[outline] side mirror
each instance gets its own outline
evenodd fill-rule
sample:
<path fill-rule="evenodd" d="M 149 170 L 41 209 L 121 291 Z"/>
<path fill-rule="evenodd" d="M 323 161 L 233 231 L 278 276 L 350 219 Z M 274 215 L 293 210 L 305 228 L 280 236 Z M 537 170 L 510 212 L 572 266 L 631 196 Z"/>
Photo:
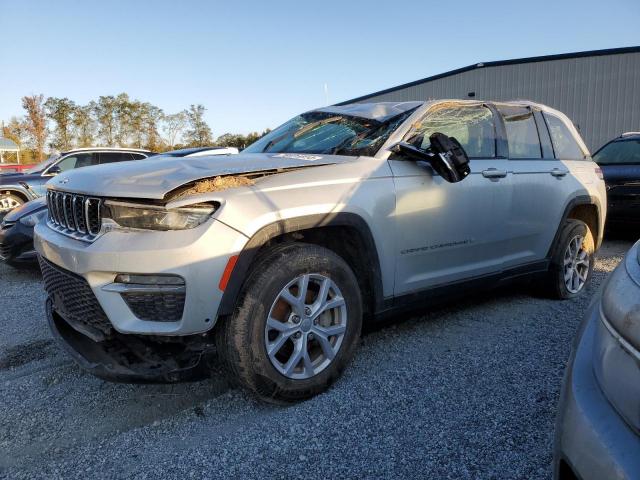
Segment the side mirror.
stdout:
<path fill-rule="evenodd" d="M 392 151 L 399 153 L 411 159 L 429 162 L 436 172 L 448 182 L 453 183 L 463 180 L 470 172 L 468 156 L 461 145 L 454 137 L 450 137 L 439 132 L 435 132 L 429 138 L 431 146 L 425 150 L 405 142 L 400 142 L 391 147 Z"/>
<path fill-rule="evenodd" d="M 62 172 L 59 166 L 57 165 L 53 165 L 47 170 L 47 174 L 50 175 L 56 175 Z"/>

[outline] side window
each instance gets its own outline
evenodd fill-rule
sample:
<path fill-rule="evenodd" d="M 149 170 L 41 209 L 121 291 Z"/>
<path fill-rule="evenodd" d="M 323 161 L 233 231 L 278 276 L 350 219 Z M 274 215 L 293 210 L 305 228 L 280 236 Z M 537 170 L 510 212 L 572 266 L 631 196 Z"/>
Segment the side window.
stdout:
<path fill-rule="evenodd" d="M 95 165 L 97 164 L 97 155 L 93 153 L 79 153 L 67 157 L 60 161 L 57 165 L 62 172 L 73 169 L 78 168 Z"/>
<path fill-rule="evenodd" d="M 494 119 L 491 110 L 482 105 L 464 105 L 448 103 L 434 105 L 421 119 L 414 123 L 411 129 L 405 137 L 405 141 L 424 148 L 429 148 L 429 136 L 437 131 L 457 139 L 471 158 L 492 158 L 496 156 L 496 140 Z"/>
<path fill-rule="evenodd" d="M 585 158 L 585 154 L 579 146 L 570 130 L 561 119 L 554 115 L 544 112 L 543 114 L 548 126 L 555 153 L 556 159 L 567 160 L 581 160 Z"/>
<path fill-rule="evenodd" d="M 496 105 L 503 118 L 505 125 L 509 150 L 509 158 L 514 159 L 538 159 L 542 158 L 540 141 L 532 110 L 526 107 L 518 107 L 503 105 Z"/>
<path fill-rule="evenodd" d="M 101 152 L 100 155 L 100 164 L 112 163 L 131 160 L 131 155 L 127 152 Z"/>
<path fill-rule="evenodd" d="M 142 154 L 132 153 L 130 155 L 132 158 L 132 160 L 139 160 L 147 158 L 146 156 Z"/>

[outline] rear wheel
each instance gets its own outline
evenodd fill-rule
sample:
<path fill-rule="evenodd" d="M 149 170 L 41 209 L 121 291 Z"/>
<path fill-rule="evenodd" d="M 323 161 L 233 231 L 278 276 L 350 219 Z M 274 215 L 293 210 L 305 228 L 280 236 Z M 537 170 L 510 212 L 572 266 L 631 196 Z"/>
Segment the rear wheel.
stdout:
<path fill-rule="evenodd" d="M 583 221 L 571 219 L 564 223 L 560 237 L 552 256 L 552 263 L 546 281 L 547 290 L 552 297 L 562 299 L 572 298 L 582 293 L 589 282 L 593 271 L 595 246 L 592 234 L 588 226 Z"/>
<path fill-rule="evenodd" d="M 264 399 L 273 401 L 290 402 L 309 398 L 328 388 L 338 377 L 350 359 L 358 343 L 362 322 L 361 299 L 356 277 L 343 259 L 330 250 L 315 245 L 293 244 L 275 249 L 262 258 L 251 272 L 241 295 L 239 306 L 231 317 L 221 320 L 216 333 L 217 346 L 221 361 L 232 378 Z"/>
<path fill-rule="evenodd" d="M 20 197 L 16 195 L 8 193 L 0 194 L 0 216 L 8 213 L 12 210 L 26 202 Z"/>

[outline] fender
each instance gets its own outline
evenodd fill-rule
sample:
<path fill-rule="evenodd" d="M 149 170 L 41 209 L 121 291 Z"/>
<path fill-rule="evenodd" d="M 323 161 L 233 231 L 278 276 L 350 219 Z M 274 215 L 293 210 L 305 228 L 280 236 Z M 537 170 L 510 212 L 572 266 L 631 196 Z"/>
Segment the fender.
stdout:
<path fill-rule="evenodd" d="M 0 185 L 0 194 L 7 193 L 17 193 L 24 197 L 28 201 L 38 198 L 30 188 L 26 188 L 19 184 L 10 184 L 8 185 Z"/>
<path fill-rule="evenodd" d="M 578 195 L 570 200 L 565 207 L 562 217 L 558 226 L 552 242 L 547 254 L 547 259 L 550 260 L 553 254 L 554 249 L 559 239 L 561 233 L 561 229 L 571 210 L 578 205 L 595 205 L 598 217 L 598 231 L 595 240 L 596 245 L 595 246 L 596 250 L 601 246 L 604 234 L 604 220 L 602 217 L 602 209 L 598 198 L 590 195 Z"/>
<path fill-rule="evenodd" d="M 378 253 L 373 236 L 368 225 L 364 219 L 357 214 L 345 212 L 318 214 L 282 220 L 266 225 L 253 235 L 240 253 L 224 293 L 217 313 L 218 317 L 232 314 L 236 305 L 240 292 L 258 251 L 270 240 L 281 235 L 316 228 L 340 226 L 348 226 L 357 229 L 365 243 L 366 252 L 372 272 L 372 282 L 374 301 L 374 311 L 380 311 L 383 304 L 382 291 L 382 278 Z"/>

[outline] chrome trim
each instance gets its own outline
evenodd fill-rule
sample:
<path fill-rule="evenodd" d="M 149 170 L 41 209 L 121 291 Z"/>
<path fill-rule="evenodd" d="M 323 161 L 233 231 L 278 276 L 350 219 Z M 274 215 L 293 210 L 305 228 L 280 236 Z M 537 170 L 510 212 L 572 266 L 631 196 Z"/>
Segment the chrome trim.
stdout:
<path fill-rule="evenodd" d="M 49 213 L 47 221 L 47 225 L 53 230 L 66 236 L 79 240 L 88 242 L 92 242 L 103 233 L 101 213 L 102 199 L 95 197 L 87 197 L 83 195 L 53 190 L 47 191 L 47 204 Z M 96 209 L 94 213 L 99 227 L 98 229 L 91 229 L 91 223 L 90 212 L 92 208 Z M 80 223 L 78 218 L 78 216 L 83 217 Z"/>
<path fill-rule="evenodd" d="M 156 293 L 160 294 L 167 293 L 186 293 L 186 286 L 182 285 L 153 285 L 135 284 L 113 283 L 104 286 L 101 288 L 103 291 L 121 293 Z"/>
<path fill-rule="evenodd" d="M 606 318 L 602 309 L 602 305 L 600 305 L 600 316 L 602 322 L 609 332 L 614 338 L 620 344 L 623 349 L 637 360 L 640 361 L 640 352 L 623 337 L 619 334 Z"/>

